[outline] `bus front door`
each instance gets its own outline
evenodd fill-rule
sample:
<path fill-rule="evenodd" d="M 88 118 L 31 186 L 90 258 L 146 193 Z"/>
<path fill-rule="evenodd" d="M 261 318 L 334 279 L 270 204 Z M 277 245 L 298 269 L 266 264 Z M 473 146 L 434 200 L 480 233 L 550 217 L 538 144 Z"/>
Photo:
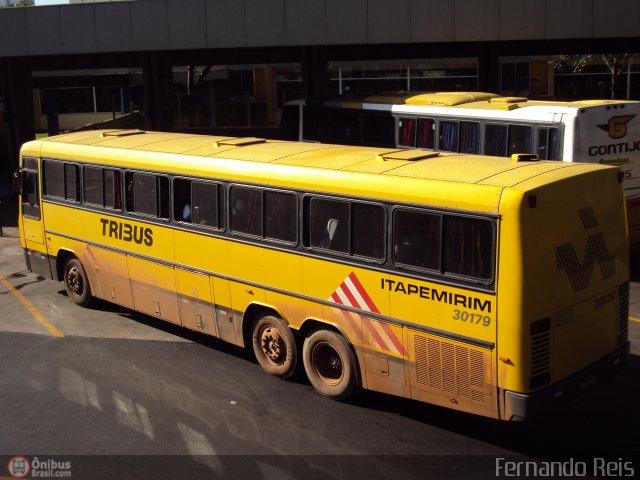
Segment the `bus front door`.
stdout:
<path fill-rule="evenodd" d="M 20 202 L 20 228 L 22 232 L 22 246 L 29 271 L 50 279 L 53 278 L 45 243 L 44 225 L 41 208 L 39 185 L 38 160 L 34 158 L 24 158 L 23 163 Z"/>

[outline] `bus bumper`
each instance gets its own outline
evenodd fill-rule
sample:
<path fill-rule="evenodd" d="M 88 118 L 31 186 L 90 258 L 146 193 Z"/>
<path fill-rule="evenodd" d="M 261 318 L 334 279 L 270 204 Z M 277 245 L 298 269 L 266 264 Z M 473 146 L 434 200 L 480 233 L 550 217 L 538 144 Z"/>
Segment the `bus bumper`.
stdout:
<path fill-rule="evenodd" d="M 532 419 L 564 401 L 574 397 L 587 388 L 597 383 L 610 380 L 616 372 L 622 369 L 628 359 L 630 346 L 628 341 L 615 351 L 589 367 L 573 375 L 562 381 L 530 394 L 525 394 L 508 391 L 502 391 L 500 396 L 502 409 L 501 418 L 512 421 L 523 421 Z"/>

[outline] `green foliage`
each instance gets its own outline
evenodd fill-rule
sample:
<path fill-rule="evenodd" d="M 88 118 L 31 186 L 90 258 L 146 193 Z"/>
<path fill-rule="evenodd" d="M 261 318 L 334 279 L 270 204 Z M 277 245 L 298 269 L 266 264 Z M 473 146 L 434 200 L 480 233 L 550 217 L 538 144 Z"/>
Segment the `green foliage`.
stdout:
<path fill-rule="evenodd" d="M 570 69 L 572 72 L 577 73 L 582 72 L 591 62 L 592 58 L 592 54 L 562 54 L 560 55 L 553 55 L 548 59 L 547 64 L 552 70 L 559 70 Z"/>
<path fill-rule="evenodd" d="M 593 54 L 560 54 L 558 55 L 552 55 L 547 61 L 547 66 L 555 71 L 570 71 L 575 73 L 579 73 L 583 71 L 592 63 Z M 600 56 L 607 67 L 611 75 L 611 81 L 610 85 L 611 99 L 615 98 L 615 90 L 617 81 L 620 76 L 626 69 L 633 54 L 625 53 L 604 53 Z"/>
<path fill-rule="evenodd" d="M 0 7 L 0 8 L 13 7 L 23 7 L 30 6 L 29 2 L 26 0 L 19 0 L 21 1 L 17 1 L 9 2 L 6 6 Z"/>

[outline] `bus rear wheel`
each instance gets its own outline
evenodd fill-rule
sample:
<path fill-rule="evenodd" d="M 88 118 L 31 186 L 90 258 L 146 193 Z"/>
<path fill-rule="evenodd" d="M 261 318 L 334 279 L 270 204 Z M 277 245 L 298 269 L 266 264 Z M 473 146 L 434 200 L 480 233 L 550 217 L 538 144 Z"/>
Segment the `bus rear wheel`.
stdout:
<path fill-rule="evenodd" d="M 91 291 L 87 275 L 82 265 L 79 260 L 75 258 L 71 258 L 66 262 L 64 270 L 64 285 L 69 298 L 75 303 L 81 306 L 87 306 L 91 299 Z"/>
<path fill-rule="evenodd" d="M 303 362 L 306 373 L 313 387 L 321 394 L 336 400 L 344 400 L 352 394 L 357 385 L 357 369 L 354 356 L 347 342 L 343 336 L 331 330 L 319 329 L 310 334 L 305 340 L 303 346 Z"/>
<path fill-rule="evenodd" d="M 252 341 L 254 353 L 258 362 L 265 371 L 271 375 L 281 378 L 288 378 L 294 373 L 297 362 L 297 349 L 295 340 L 292 332 L 283 320 L 276 316 L 267 314 L 259 318 L 255 324 L 252 331 Z"/>

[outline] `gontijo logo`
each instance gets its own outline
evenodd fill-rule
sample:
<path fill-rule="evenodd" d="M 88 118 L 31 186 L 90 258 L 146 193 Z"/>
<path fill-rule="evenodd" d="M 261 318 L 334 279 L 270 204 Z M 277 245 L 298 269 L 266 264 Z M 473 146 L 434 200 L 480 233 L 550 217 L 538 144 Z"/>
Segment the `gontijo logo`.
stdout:
<path fill-rule="evenodd" d="M 636 152 L 640 152 L 640 140 L 632 138 L 625 141 L 599 145 L 593 145 L 588 147 L 588 156 L 598 156 L 622 154 Z M 628 126 L 629 122 L 636 116 L 634 115 L 619 116 L 611 117 L 607 124 L 596 125 L 601 129 L 608 133 L 609 137 L 617 140 L 626 137 L 629 131 Z"/>
<path fill-rule="evenodd" d="M 625 115 L 623 116 L 617 116 L 609 118 L 608 124 L 598 125 L 598 127 L 607 132 L 611 138 L 618 139 L 622 138 L 627 135 L 627 125 L 631 119 L 635 118 L 635 115 Z"/>

